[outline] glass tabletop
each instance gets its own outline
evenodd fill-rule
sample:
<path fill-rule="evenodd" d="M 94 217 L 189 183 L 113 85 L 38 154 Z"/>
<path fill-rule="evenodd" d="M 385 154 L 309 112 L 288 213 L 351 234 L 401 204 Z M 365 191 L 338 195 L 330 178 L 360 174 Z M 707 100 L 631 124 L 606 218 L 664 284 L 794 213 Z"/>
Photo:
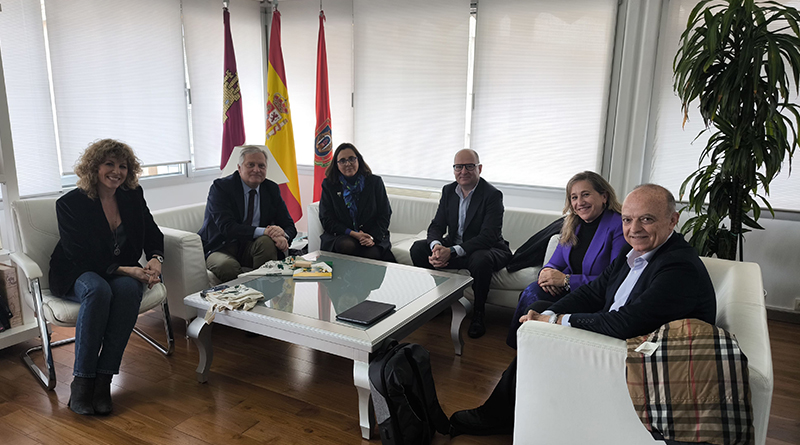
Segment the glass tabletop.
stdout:
<path fill-rule="evenodd" d="M 358 259 L 351 260 L 338 255 L 334 257 L 321 254 L 313 261 L 324 261 L 333 263 L 332 278 L 323 280 L 296 280 L 289 276 L 269 276 L 257 277 L 242 283 L 263 293 L 265 298 L 251 311 L 260 312 L 266 308 L 345 325 L 368 330 L 368 326 L 336 320 L 336 315 L 366 300 L 395 304 L 398 310 L 447 281 L 448 277 L 429 274 L 428 270 L 405 267 L 391 267 Z"/>

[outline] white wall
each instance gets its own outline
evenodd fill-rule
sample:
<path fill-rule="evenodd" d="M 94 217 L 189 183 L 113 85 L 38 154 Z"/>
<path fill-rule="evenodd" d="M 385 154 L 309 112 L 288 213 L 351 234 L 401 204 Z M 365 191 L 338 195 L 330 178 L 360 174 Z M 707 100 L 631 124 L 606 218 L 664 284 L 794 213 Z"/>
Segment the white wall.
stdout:
<path fill-rule="evenodd" d="M 800 288 L 798 288 L 798 271 L 800 271 L 800 221 L 772 220 L 768 213 L 766 217 L 762 217 L 758 222 L 766 229 L 762 231 L 754 231 L 745 235 L 744 252 L 744 260 L 758 263 L 761 267 L 764 286 L 767 293 L 766 302 L 768 307 L 778 309 L 793 310 L 795 306 L 795 299 L 800 299 Z"/>

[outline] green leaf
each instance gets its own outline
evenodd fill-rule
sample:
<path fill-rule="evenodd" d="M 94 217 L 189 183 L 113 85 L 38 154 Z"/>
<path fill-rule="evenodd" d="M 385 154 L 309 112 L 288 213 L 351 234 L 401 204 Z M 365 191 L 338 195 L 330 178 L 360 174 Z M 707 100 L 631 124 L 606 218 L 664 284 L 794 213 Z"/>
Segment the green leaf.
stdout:
<path fill-rule="evenodd" d="M 711 132 L 699 155 L 698 166 L 681 184 L 679 196 L 687 202 L 682 209 L 695 213 L 681 229 L 691 233 L 690 241 L 701 254 L 714 254 L 726 258 L 734 258 L 740 235 L 752 229 L 762 229 L 757 220 L 762 216 L 762 206 L 774 213 L 768 201 L 758 193 L 769 194 L 771 182 L 787 162 L 791 170 L 793 156 L 799 142 L 800 108 L 791 94 L 800 92 L 800 12 L 775 1 L 730 0 L 721 3 L 698 2 L 688 17 L 687 26 L 681 35 L 680 46 L 673 60 L 673 87 L 681 101 L 681 108 L 685 118 L 690 108 L 696 107 L 706 126 L 698 135 Z M 730 217 L 730 231 L 721 223 Z"/>

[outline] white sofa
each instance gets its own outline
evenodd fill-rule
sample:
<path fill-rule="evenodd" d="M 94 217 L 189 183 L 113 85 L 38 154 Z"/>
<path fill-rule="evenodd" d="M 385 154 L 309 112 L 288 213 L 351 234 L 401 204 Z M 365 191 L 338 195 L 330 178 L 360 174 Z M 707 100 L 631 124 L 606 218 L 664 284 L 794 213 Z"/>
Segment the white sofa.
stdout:
<path fill-rule="evenodd" d="M 165 261 L 161 271 L 167 290 L 167 296 L 171 314 L 187 321 L 195 317 L 196 311 L 188 309 L 183 303 L 183 297 L 207 288 L 218 282 L 213 274 L 206 269 L 205 259 L 201 239 L 197 233 L 202 225 L 205 207 L 205 202 L 152 212 L 155 221 L 159 226 L 164 235 L 165 251 Z"/>
<path fill-rule="evenodd" d="M 164 280 L 168 290 L 168 299 L 172 315 L 188 320 L 195 316 L 194 311 L 188 310 L 183 303 L 184 297 L 219 283 L 218 279 L 206 269 L 202 245 L 198 232 L 203 222 L 205 203 L 198 203 L 152 212 L 155 221 L 161 229 L 165 238 L 165 262 L 163 268 Z M 436 211 L 438 200 L 405 196 L 389 195 L 393 212 L 390 228 L 390 237 L 393 245 L 392 250 L 400 264 L 411 264 L 409 250 L 414 241 L 425 238 L 427 228 Z M 532 235 L 561 216 L 558 212 L 505 208 L 503 233 L 513 250 L 520 246 Z M 489 303 L 515 308 L 520 291 L 537 278 L 539 267 L 531 267 L 510 274 L 505 268 L 494 274 L 488 299 Z M 318 215 L 318 203 L 308 205 L 309 251 L 318 251 L 322 230 Z M 557 241 L 552 240 L 546 258 L 551 255 Z M 465 293 L 471 296 L 471 288 Z"/>
<path fill-rule="evenodd" d="M 514 438 L 514 443 L 548 443 L 608 445 L 646 444 L 661 443 L 654 440 L 638 419 L 628 393 L 625 376 L 626 342 L 606 336 L 578 329 L 544 323 L 528 322 L 518 330 L 518 381 L 547 383 L 532 386 L 523 384 L 517 386 Z M 717 298 L 717 312 L 716 325 L 734 334 L 748 359 L 749 375 L 753 409 L 756 445 L 765 444 L 774 382 L 761 272 L 758 265 L 710 258 L 702 258 L 712 279 Z"/>
<path fill-rule="evenodd" d="M 435 214 L 438 204 L 438 199 L 430 199 L 388 194 L 392 212 L 389 230 L 393 253 L 399 263 L 412 265 L 409 250 L 414 241 L 426 238 L 427 229 Z M 504 212 L 503 235 L 513 251 L 526 242 L 531 236 L 551 223 L 561 216 L 560 212 L 506 207 Z M 540 267 L 530 267 L 510 274 L 504 267 L 493 275 L 487 302 L 494 305 L 516 308 L 520 292 L 533 281 L 537 280 Z M 307 206 L 309 251 L 318 250 L 323 229 L 319 220 L 318 202 Z M 556 246 L 558 239 L 552 239 L 545 258 L 549 258 Z M 464 293 L 471 298 L 471 288 Z M 462 270 L 458 273 L 468 274 L 467 270 Z"/>

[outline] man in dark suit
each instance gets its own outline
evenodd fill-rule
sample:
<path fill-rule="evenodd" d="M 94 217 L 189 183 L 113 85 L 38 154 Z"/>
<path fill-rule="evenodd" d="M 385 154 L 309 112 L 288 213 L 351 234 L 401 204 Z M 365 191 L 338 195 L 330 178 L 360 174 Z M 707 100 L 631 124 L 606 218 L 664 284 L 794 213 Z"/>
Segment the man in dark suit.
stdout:
<path fill-rule="evenodd" d="M 242 271 L 242 266 L 256 268 L 268 261 L 283 258 L 297 232 L 293 221 L 281 196 L 278 184 L 266 179 L 267 155 L 260 147 L 247 146 L 241 149 L 237 172 L 214 181 L 209 192 L 203 225 L 198 233 L 202 240 L 208 268 L 223 282 L 235 279 Z"/>
<path fill-rule="evenodd" d="M 468 269 L 473 280 L 474 309 L 468 335 L 475 339 L 485 334 L 484 310 L 493 272 L 505 267 L 511 257 L 511 251 L 502 236 L 502 228 L 504 207 L 502 193 L 480 177 L 482 170 L 478 155 L 474 150 L 465 149 L 456 153 L 453 167 L 456 181 L 444 186 L 437 211 L 428 229 L 427 239 L 415 242 L 409 250 L 414 266 L 439 269 Z"/>
<path fill-rule="evenodd" d="M 695 249 L 686 242 L 681 234 L 672 232 L 679 219 L 673 195 L 665 188 L 652 184 L 646 184 L 638 187 L 627 196 L 622 208 L 623 233 L 628 245 L 597 279 L 577 289 L 554 303 L 539 301 L 531 305 L 527 314 L 520 318 L 520 322 L 530 321 L 556 323 L 624 339 L 647 334 L 674 320 L 694 318 L 713 324 L 716 317 L 716 298 L 710 278 Z M 451 435 L 466 434 L 478 435 L 507 434 L 513 432 L 513 426 L 517 372 L 515 359 L 507 369 L 485 404 L 475 409 L 456 412 L 451 418 Z M 521 376 L 545 380 L 548 376 Z M 557 360 L 557 357 L 541 357 L 545 360 Z"/>

